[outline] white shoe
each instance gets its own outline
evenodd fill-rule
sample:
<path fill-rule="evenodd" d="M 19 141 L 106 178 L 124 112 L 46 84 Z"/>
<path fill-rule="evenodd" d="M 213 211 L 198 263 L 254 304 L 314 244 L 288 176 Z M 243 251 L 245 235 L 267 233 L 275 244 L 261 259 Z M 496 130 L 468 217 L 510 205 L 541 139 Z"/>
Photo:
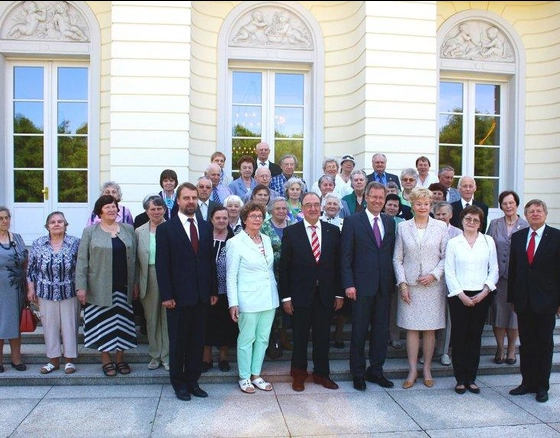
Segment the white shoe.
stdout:
<path fill-rule="evenodd" d="M 161 364 L 161 363 L 159 359 L 152 358 L 148 365 L 148 369 L 150 370 L 154 370 L 159 368 Z"/>
<path fill-rule="evenodd" d="M 165 371 L 169 371 L 170 369 L 169 363 L 165 362 L 162 363 L 162 364 L 165 370 Z"/>
<path fill-rule="evenodd" d="M 420 357 L 418 361 L 419 361 L 420 364 L 424 364 L 424 360 L 423 356 L 421 357 Z"/>
<path fill-rule="evenodd" d="M 442 365 L 447 366 L 451 365 L 451 363 L 452 363 L 449 355 L 447 354 L 443 354 L 441 357 L 440 362 Z"/>

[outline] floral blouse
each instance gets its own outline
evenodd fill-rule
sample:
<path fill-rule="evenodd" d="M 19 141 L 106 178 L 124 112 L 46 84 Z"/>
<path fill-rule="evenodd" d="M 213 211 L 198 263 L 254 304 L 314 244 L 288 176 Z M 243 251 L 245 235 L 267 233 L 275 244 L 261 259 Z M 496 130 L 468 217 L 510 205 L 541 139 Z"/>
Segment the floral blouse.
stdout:
<path fill-rule="evenodd" d="M 272 222 L 272 218 L 266 220 L 261 227 L 261 233 L 265 234 L 270 238 L 273 251 L 273 267 L 274 273 L 278 283 L 279 277 L 279 273 L 281 250 L 282 237 L 284 228 L 276 228 Z M 287 217 L 287 226 L 294 224 L 296 222 Z"/>
<path fill-rule="evenodd" d="M 49 236 L 42 236 L 34 241 L 29 256 L 29 260 L 27 276 L 27 281 L 35 283 L 35 292 L 38 297 L 47 300 L 58 301 L 75 297 L 75 272 L 78 250 L 80 239 L 74 236 L 65 235 L 61 249 L 55 253 L 50 243 Z"/>

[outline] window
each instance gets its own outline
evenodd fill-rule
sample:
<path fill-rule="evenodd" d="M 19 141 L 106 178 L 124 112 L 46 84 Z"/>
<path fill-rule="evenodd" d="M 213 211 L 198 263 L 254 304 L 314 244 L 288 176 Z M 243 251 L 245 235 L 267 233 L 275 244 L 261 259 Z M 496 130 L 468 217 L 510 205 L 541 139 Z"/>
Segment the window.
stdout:
<path fill-rule="evenodd" d="M 254 156 L 255 145 L 261 141 L 266 141 L 271 149 L 270 161 L 278 162 L 281 156 L 287 153 L 293 154 L 297 157 L 301 167 L 296 170 L 296 174 L 301 176 L 302 172 L 301 168 L 305 157 L 304 149 L 305 138 L 304 129 L 306 117 L 305 94 L 306 84 L 306 77 L 304 73 L 269 70 L 250 71 L 234 70 L 232 74 L 231 119 L 232 123 L 231 138 L 232 173 L 235 178 L 239 176 L 237 165 L 238 159 L 245 154 Z"/>
<path fill-rule="evenodd" d="M 500 192 L 500 180 L 502 173 L 505 138 L 503 109 L 505 106 L 507 84 L 498 82 L 488 82 L 464 80 L 440 81 L 439 100 L 439 166 L 450 165 L 455 169 L 455 178 L 465 175 L 473 176 L 477 184 L 476 198 L 492 208 L 498 207 L 498 196 Z"/>

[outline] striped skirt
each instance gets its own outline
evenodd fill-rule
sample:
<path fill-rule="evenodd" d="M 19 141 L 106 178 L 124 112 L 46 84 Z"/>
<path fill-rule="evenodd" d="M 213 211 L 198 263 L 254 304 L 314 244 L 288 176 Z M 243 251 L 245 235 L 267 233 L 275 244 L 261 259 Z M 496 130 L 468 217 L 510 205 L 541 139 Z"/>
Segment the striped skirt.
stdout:
<path fill-rule="evenodd" d="M 126 350 L 137 347 L 137 338 L 134 315 L 132 305 L 127 303 L 127 295 L 119 291 L 113 291 L 113 305 L 108 307 L 92 305 L 87 305 L 84 310 L 84 335 L 85 339 L 84 346 L 102 351 L 119 351 Z"/>

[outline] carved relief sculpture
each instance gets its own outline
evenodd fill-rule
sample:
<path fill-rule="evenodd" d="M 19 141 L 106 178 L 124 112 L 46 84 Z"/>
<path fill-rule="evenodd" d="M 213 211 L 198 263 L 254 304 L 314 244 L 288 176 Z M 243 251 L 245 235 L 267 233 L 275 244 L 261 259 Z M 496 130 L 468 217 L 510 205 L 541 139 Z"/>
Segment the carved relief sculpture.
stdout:
<path fill-rule="evenodd" d="M 448 58 L 474 60 L 486 60 L 508 62 L 514 62 L 514 56 L 511 44 L 503 33 L 496 27 L 482 21 L 467 21 L 462 22 L 448 33 L 444 39 L 441 49 L 441 58 Z"/>
<path fill-rule="evenodd" d="M 80 13 L 67 2 L 62 1 L 50 2 L 44 2 L 26 1 L 12 11 L 5 23 L 9 30 L 2 29 L 2 34 L 7 39 L 34 40 L 84 41 L 89 41 L 87 25 Z"/>
<path fill-rule="evenodd" d="M 309 30 L 299 18 L 287 10 L 278 8 L 259 8 L 252 11 L 244 16 L 234 25 L 230 44 L 236 46 L 275 47 L 282 47 L 292 49 L 312 49 L 312 43 Z"/>

